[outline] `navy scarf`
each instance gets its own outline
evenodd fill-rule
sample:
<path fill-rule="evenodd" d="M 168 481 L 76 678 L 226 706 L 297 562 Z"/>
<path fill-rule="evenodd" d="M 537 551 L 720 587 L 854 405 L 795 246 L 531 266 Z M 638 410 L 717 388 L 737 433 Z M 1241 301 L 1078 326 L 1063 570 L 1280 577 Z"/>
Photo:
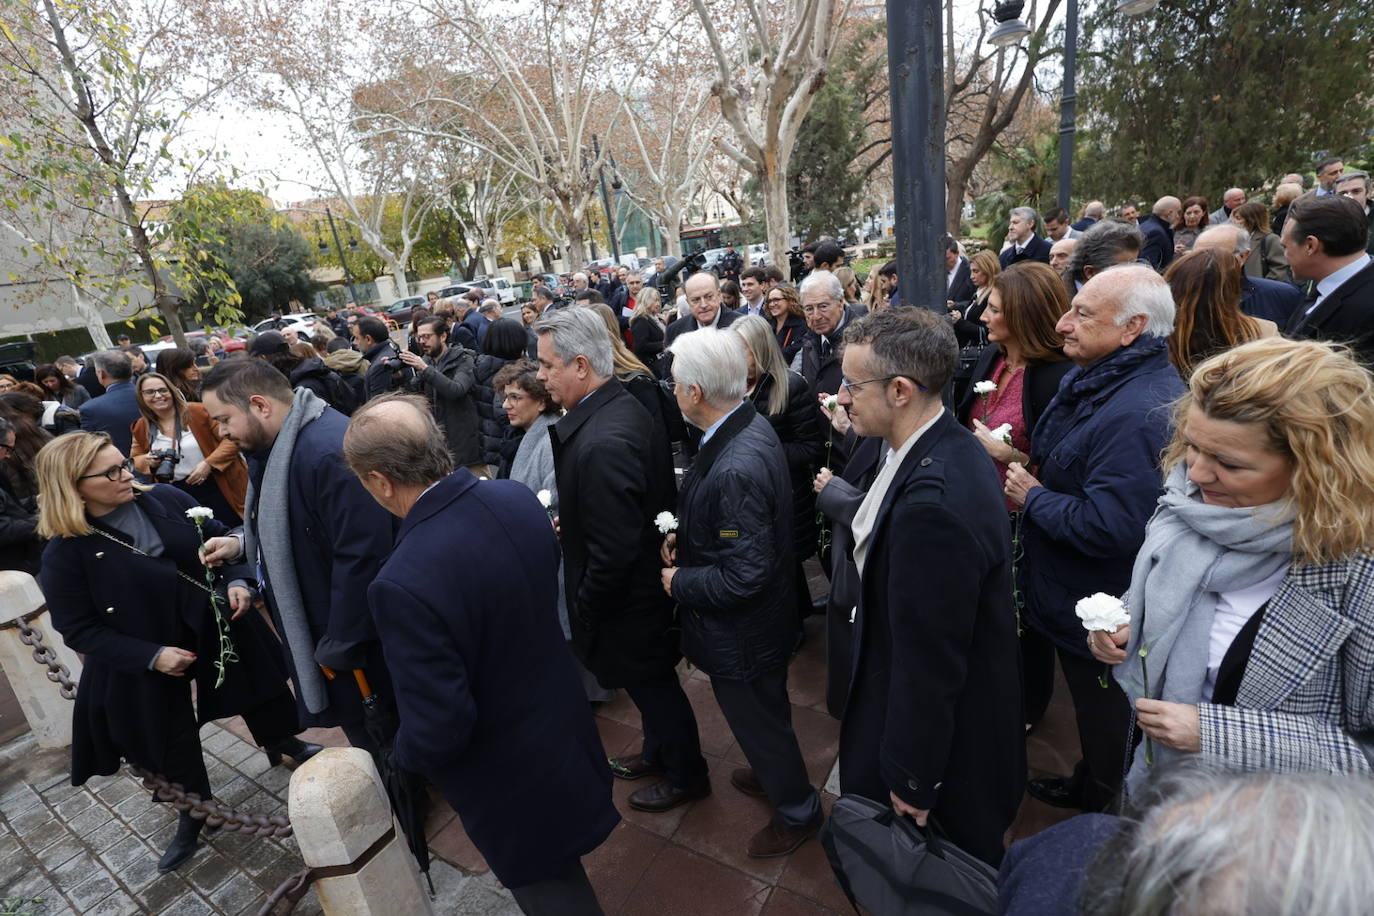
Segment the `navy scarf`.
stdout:
<path fill-rule="evenodd" d="M 1039 465 L 1068 432 L 1080 404 L 1137 371 L 1141 365 L 1167 349 L 1168 337 L 1139 336 L 1130 344 L 1117 350 L 1088 367 L 1074 367 L 1062 379 L 1056 395 L 1038 421 L 1032 434 L 1033 465 Z"/>

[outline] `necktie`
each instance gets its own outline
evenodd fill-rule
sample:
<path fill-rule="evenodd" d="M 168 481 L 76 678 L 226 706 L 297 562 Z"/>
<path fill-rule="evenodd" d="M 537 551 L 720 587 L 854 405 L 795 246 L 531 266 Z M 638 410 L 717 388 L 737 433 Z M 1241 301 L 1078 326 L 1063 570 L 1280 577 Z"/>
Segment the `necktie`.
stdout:
<path fill-rule="evenodd" d="M 828 340 L 825 336 L 821 336 L 821 357 L 822 361 L 829 359 L 831 347 Z"/>

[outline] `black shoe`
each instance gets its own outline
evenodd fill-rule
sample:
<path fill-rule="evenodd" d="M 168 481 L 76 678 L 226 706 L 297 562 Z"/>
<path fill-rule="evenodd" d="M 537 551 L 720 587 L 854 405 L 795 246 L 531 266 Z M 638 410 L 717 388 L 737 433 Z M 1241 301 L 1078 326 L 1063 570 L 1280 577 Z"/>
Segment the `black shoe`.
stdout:
<path fill-rule="evenodd" d="M 274 743 L 264 748 L 270 766 L 279 765 L 284 757 L 292 759 L 296 765 L 300 765 L 323 749 L 321 745 L 302 741 L 294 736 Z"/>
<path fill-rule="evenodd" d="M 629 797 L 628 802 L 631 807 L 637 810 L 653 813 L 665 812 L 685 803 L 707 797 L 712 792 L 709 783 L 698 789 L 693 790 L 679 789 L 665 779 L 653 785 L 637 791 Z"/>
<path fill-rule="evenodd" d="M 197 840 L 204 822 L 193 818 L 188 812 L 181 812 L 177 830 L 172 842 L 159 860 L 158 867 L 159 873 L 164 874 L 172 871 L 192 856 L 198 845 Z"/>
<path fill-rule="evenodd" d="M 635 780 L 646 776 L 663 774 L 664 770 L 659 766 L 644 760 L 642 754 L 608 758 L 607 761 L 613 775 L 617 778 L 625 780 Z"/>
<path fill-rule="evenodd" d="M 1083 809 L 1085 802 L 1081 785 L 1071 778 L 1057 777 L 1030 779 L 1027 784 L 1027 791 L 1030 796 L 1043 803 L 1058 808 Z"/>

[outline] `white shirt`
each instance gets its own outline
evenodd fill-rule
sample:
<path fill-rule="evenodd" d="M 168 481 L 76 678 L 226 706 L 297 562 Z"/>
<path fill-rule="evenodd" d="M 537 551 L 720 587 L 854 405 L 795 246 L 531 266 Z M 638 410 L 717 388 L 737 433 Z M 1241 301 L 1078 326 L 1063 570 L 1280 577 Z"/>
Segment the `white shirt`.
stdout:
<path fill-rule="evenodd" d="M 174 475 L 174 480 L 183 480 L 205 457 L 191 430 L 183 427 L 180 446 L 181 457 L 175 468 Z M 169 450 L 173 448 L 172 438 L 158 431 L 150 443 L 150 451 L 163 450 Z M 154 464 L 153 470 L 157 469 Z"/>
<path fill-rule="evenodd" d="M 1317 284 L 1318 296 L 1312 305 L 1307 310 L 1306 314 L 1310 315 L 1322 302 L 1326 297 L 1363 269 L 1371 260 L 1371 256 L 1366 254 L 1361 258 L 1356 260 L 1334 272 L 1321 280 Z"/>
<path fill-rule="evenodd" d="M 946 287 L 948 293 L 962 264 L 964 259 L 961 257 L 956 260 L 955 266 L 947 272 L 947 280 Z"/>
<path fill-rule="evenodd" d="M 853 555 L 861 577 L 864 570 L 866 556 L 876 517 L 897 472 L 913 446 L 943 415 L 943 409 L 936 412 L 934 416 L 911 434 L 896 451 L 889 450 L 886 460 L 856 513 L 851 526 L 854 541 Z"/>
<path fill-rule="evenodd" d="M 1207 673 L 1203 688 L 1202 701 L 1209 702 L 1214 692 L 1219 669 L 1226 654 L 1240 631 L 1253 616 L 1275 593 L 1288 570 L 1284 568 L 1267 578 L 1251 586 L 1219 594 L 1210 632 Z"/>

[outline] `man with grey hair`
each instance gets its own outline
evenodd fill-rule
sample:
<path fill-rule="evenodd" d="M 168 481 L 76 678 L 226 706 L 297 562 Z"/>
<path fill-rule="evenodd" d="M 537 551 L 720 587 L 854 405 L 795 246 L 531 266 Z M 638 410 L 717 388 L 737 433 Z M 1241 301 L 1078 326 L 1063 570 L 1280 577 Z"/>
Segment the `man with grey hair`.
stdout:
<path fill-rule="evenodd" d="M 1174 246 L 1173 227 L 1182 209 L 1180 200 L 1173 196 L 1165 196 L 1157 200 L 1152 209 L 1152 213 L 1139 223 L 1139 229 L 1145 240 L 1140 252 L 1140 259 L 1162 272 L 1174 258 Z"/>
<path fill-rule="evenodd" d="M 1374 203 L 1370 199 L 1370 177 L 1368 172 L 1360 171 L 1351 171 L 1340 175 L 1335 184 L 1336 194 L 1351 198 L 1364 209 L 1369 231 L 1369 239 L 1366 252 L 1374 254 Z"/>
<path fill-rule="evenodd" d="M 854 317 L 845 302 L 843 286 L 835 275 L 828 271 L 813 271 L 801 283 L 799 291 L 803 313 L 809 329 L 791 367 L 806 379 L 812 398 L 821 401 L 839 391 L 842 375 L 839 353 L 844 331 Z M 842 473 L 848 453 L 845 436 L 827 423 L 826 427 L 828 463 L 834 473 Z"/>
<path fill-rule="evenodd" d="M 1021 800 L 1025 775 L 1025 743 L 1015 615 L 1012 605 L 1011 534 L 997 478 L 976 438 L 944 408 L 940 397 L 958 362 L 958 344 L 949 321 L 924 308 L 880 310 L 855 322 L 845 332 L 844 382 L 838 397 L 859 436 L 882 438 L 889 453 L 853 518 L 854 558 L 861 582 L 858 606 L 852 609 L 853 664 L 840 674 L 850 683 L 840 734 L 840 790 L 886 803 L 924 826 L 932 817 L 960 848 L 995 866 L 1002 856 L 1002 838 Z"/>
<path fill-rule="evenodd" d="M 1070 300 L 1094 276 L 1115 265 L 1131 263 L 1136 260 L 1143 241 L 1139 229 L 1115 220 L 1104 220 L 1093 226 L 1081 236 L 1069 258 L 1065 276 Z"/>
<path fill-rule="evenodd" d="M 1229 223 L 1231 213 L 1248 200 L 1244 189 L 1234 187 L 1227 190 L 1223 195 L 1221 207 L 1209 214 L 1209 223 L 1213 226 Z"/>
<path fill-rule="evenodd" d="M 1302 300 L 1302 294 L 1298 288 L 1289 283 L 1247 276 L 1242 269 L 1240 310 L 1250 316 L 1274 321 L 1280 328 L 1284 327 Z M 1242 268 L 1250 255 L 1251 247 L 1249 232 L 1230 222 L 1210 227 L 1200 234 L 1194 244 L 1193 251 L 1214 249 L 1232 253 Z"/>
<path fill-rule="evenodd" d="M 665 348 L 670 348 L 678 336 L 706 327 L 724 328 L 740 317 L 740 313 L 723 306 L 720 294 L 719 280 L 713 272 L 703 270 L 695 273 L 686 280 L 683 287 L 689 313 L 682 315 L 668 325 L 665 337 Z"/>
<path fill-rule="evenodd" d="M 529 489 L 511 480 L 483 482 L 453 465 L 446 442 L 424 399 L 393 395 L 374 400 L 354 414 L 343 440 L 343 457 L 376 503 L 402 520 L 393 551 L 367 587 L 367 599 L 394 682 L 399 725 L 393 744 L 397 765 L 429 779 L 461 817 L 466 832 L 525 913 L 598 915 L 602 912 L 579 858 L 601 845 L 620 819 L 611 801 L 611 777 L 600 762 L 604 751 L 557 621 L 558 543 L 548 518 Z M 426 587 L 456 556 L 483 558 L 464 569 L 461 589 Z"/>
<path fill-rule="evenodd" d="M 750 839 L 746 852 L 756 859 L 788 855 L 819 830 L 822 810 L 792 728 L 786 676 L 795 634 L 795 597 L 793 593 L 792 491 L 785 452 L 769 421 L 744 400 L 748 367 L 738 339 L 711 328 L 682 337 L 673 345 L 675 397 L 685 419 L 703 433 L 699 448 L 679 495 L 677 511 L 682 527 L 663 541 L 663 589 L 678 603 L 685 658 L 710 676 L 715 697 L 750 767 L 733 771 L 731 785 L 747 795 L 767 798 L 774 808 L 773 818 Z"/>
<path fill-rule="evenodd" d="M 1162 487 L 1158 459 L 1169 437 L 1171 407 L 1185 387 L 1169 360 L 1167 346 L 1176 310 L 1168 284 L 1147 265 L 1121 265 L 1094 275 L 1079 291 L 1055 329 L 1064 339 L 1064 353 L 1075 363 L 1031 433 L 1031 462 L 1010 464 L 1003 491 L 1022 511 L 1023 565 L 1019 584 L 1024 600 L 1022 647 L 1025 670 L 1027 722 L 1033 724 L 1048 706 L 1056 653 L 1073 698 L 1083 756 L 1071 778 L 1033 779 L 1027 787 L 1032 796 L 1051 805 L 1101 811 L 1116 796 L 1122 778 L 1130 716 L 1128 700 L 1115 682 L 1100 686 L 1101 665 L 1093 660 L 1075 606 L 1080 598 L 1098 593 L 1121 596 L 1129 585 L 1133 561 Z"/>
<path fill-rule="evenodd" d="M 1028 260 L 1036 260 L 1048 264 L 1052 243 L 1036 234 L 1040 223 L 1039 214 L 1031 207 L 1017 207 L 1012 210 L 1008 227 L 1007 244 L 999 256 L 1001 266 L 1004 270 L 1013 264 Z"/>
<path fill-rule="evenodd" d="M 573 648 L 585 667 L 607 688 L 624 687 L 642 715 L 644 740 L 640 753 L 609 760 L 613 775 L 628 780 L 663 774 L 664 780 L 632 794 L 627 803 L 640 811 L 661 812 L 711 793 L 693 711 L 674 668 L 681 657 L 671 599 L 665 594 L 660 581 L 660 535 L 654 524 L 657 514 L 674 509 L 674 476 L 667 438 L 655 433 L 652 415 L 613 375 L 612 340 L 600 316 L 588 308 L 567 308 L 548 313 L 537 322 L 539 379 L 566 414 L 549 428 L 558 493 L 566 601 Z"/>
<path fill-rule="evenodd" d="M 130 454 L 132 439 L 131 427 L 141 416 L 132 380 L 133 368 L 130 356 L 120 349 L 100 350 L 89 358 L 94 364 L 97 382 L 104 387 L 104 393 L 91 399 L 81 406 L 81 429 L 92 432 L 106 432 L 113 443 L 126 457 Z"/>
<path fill-rule="evenodd" d="M 1089 201 L 1084 207 L 1082 218 L 1072 224 L 1072 228 L 1079 232 L 1085 231 L 1105 217 L 1106 209 L 1105 204 L 1099 200 Z"/>
<path fill-rule="evenodd" d="M 1049 264 L 1052 269 L 1061 274 L 1067 267 L 1071 256 L 1078 242 L 1078 237 L 1060 239 L 1052 245 Z"/>

